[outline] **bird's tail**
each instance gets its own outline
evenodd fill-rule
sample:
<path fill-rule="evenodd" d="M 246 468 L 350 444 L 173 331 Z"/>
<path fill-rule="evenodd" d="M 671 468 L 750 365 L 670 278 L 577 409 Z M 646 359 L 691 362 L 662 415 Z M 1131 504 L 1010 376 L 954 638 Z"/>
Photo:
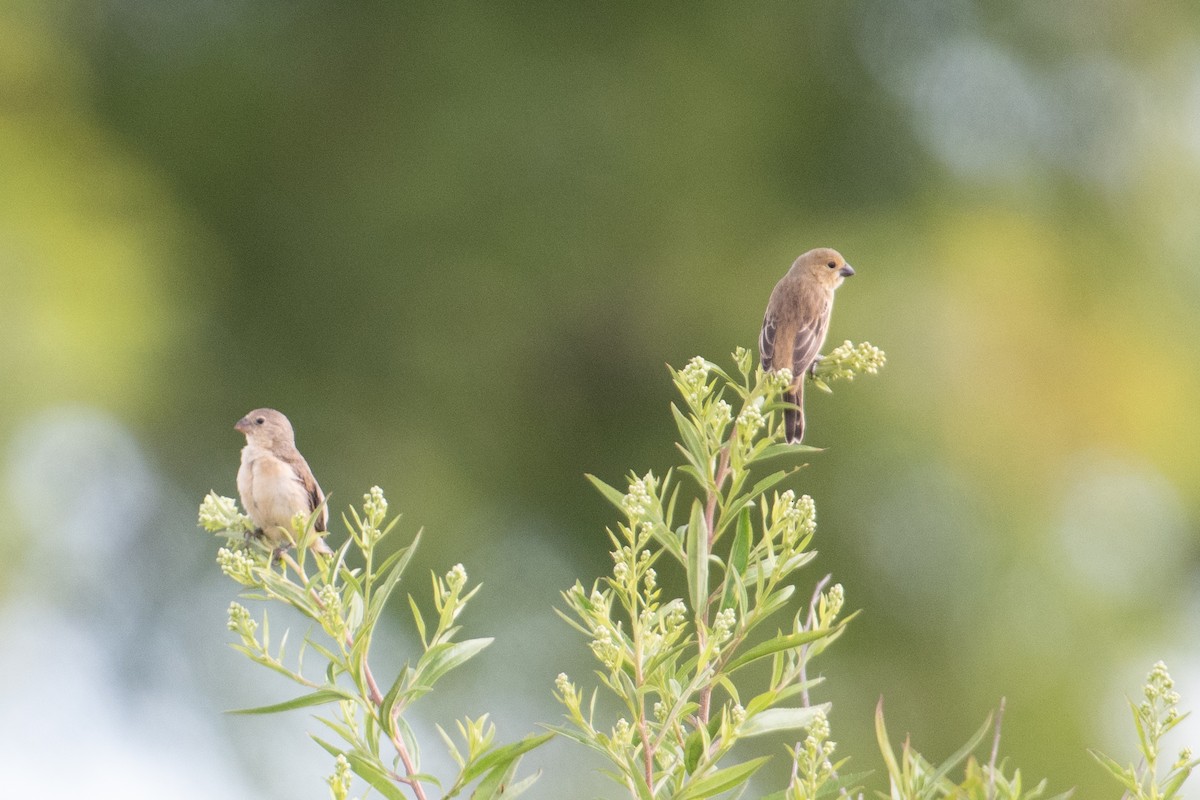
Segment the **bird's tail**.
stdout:
<path fill-rule="evenodd" d="M 789 391 L 784 393 L 783 398 L 784 402 L 795 406 L 795 408 L 785 408 L 784 417 L 786 440 L 789 444 L 799 444 L 802 440 L 805 427 L 805 420 L 803 408 L 803 381 L 796 383 Z"/>

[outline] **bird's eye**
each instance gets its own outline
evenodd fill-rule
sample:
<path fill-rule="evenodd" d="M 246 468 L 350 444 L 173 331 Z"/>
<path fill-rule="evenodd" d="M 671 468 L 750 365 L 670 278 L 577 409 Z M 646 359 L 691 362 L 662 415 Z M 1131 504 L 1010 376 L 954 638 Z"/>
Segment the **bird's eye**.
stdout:
<path fill-rule="evenodd" d="M 831 269 L 836 269 L 837 265 L 835 261 L 832 261 L 828 262 L 827 267 Z"/>
<path fill-rule="evenodd" d="M 265 418 L 263 417 L 257 417 L 255 421 L 257 425 L 261 425 L 265 423 Z"/>

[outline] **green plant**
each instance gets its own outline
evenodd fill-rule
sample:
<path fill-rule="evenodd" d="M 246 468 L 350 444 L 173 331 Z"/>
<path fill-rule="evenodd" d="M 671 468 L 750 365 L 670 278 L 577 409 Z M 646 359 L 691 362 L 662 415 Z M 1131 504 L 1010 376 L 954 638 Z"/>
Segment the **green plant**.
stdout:
<path fill-rule="evenodd" d="M 612 543 L 613 573 L 586 590 L 580 582 L 562 594 L 568 610 L 560 615 L 589 639 L 601 686 L 620 704 L 621 716 L 609 727 L 596 721 L 597 686 L 589 699 L 565 674 L 558 677 L 555 695 L 566 708 L 567 722 L 556 731 L 605 755 L 612 767 L 610 774 L 635 798 L 689 800 L 712 797 L 744 785 L 769 757 L 738 760 L 731 751 L 743 739 L 808 728 L 809 738 L 795 750 L 797 767 L 790 797 L 813 797 L 824 785 L 842 785 L 829 758 L 827 704 L 811 705 L 808 691 L 820 680 L 808 677 L 808 663 L 836 640 L 854 614 L 842 616 L 844 597 L 841 585 L 818 581 L 806 609 L 795 610 L 782 629 L 769 630 L 768 621 L 795 605 L 793 575 L 817 555 L 810 547 L 817 528 L 812 498 L 776 488 L 799 468 L 794 466 L 755 477 L 753 471 L 772 458 L 794 458 L 817 451 L 813 447 L 783 444 L 781 395 L 792 376 L 753 369 L 751 354 L 742 347 L 733 355 L 737 378 L 699 356 L 671 376 L 684 404 L 671 406 L 685 463 L 663 477 L 630 475 L 625 493 L 593 477 L 592 482 L 625 516 L 608 533 Z M 870 345 L 846 343 L 821 360 L 810 378 L 827 390 L 826 382 L 876 370 L 885 362 L 883 353 Z M 655 569 L 665 562 L 684 572 L 688 596 L 665 598 Z M 746 668 L 766 664 L 765 677 Z"/>
<path fill-rule="evenodd" d="M 407 791 L 418 800 L 428 799 L 428 787 L 442 787 L 435 777 L 421 772 L 418 740 L 405 718 L 405 712 L 446 674 L 471 659 L 491 643 L 491 638 L 457 640 L 458 618 L 480 587 L 467 588 L 469 578 L 461 564 L 433 579 L 433 613 L 423 612 L 411 594 L 407 597 L 422 648 L 414 663 L 404 665 L 389 684 L 379 684 L 369 662 L 371 646 L 387 605 L 415 551 L 421 532 L 407 545 L 384 557 L 380 545 L 400 521 L 398 516 L 387 523 L 387 502 L 378 486 L 365 495 L 361 513 L 352 508 L 343 520 L 350 535 L 330 558 L 301 549 L 274 557 L 271 548 L 246 535 L 253 526 L 232 499 L 209 493 L 200 508 L 199 521 L 202 528 L 227 539 L 217 558 L 223 573 L 245 588 L 243 598 L 289 605 L 313 623 L 293 660 L 286 657 L 287 633 L 274 645 L 265 608 L 259 622 L 240 602 L 230 604 L 228 626 L 240 639 L 232 646 L 252 660 L 303 687 L 306 693 L 285 702 L 235 712 L 246 714 L 272 713 L 316 706 L 332 707 L 333 714 L 317 717 L 339 743 L 312 736 L 336 761 L 329 785 L 334 800 L 347 798 L 352 772 L 387 799 L 402 800 Z M 513 782 L 522 755 L 547 740 L 552 734 L 534 735 L 507 746 L 493 745 L 495 729 L 486 716 L 457 723 L 458 742 L 438 728 L 460 770 L 441 796 L 453 799 L 475 782 L 474 799 L 515 798 L 537 778 L 536 774 Z M 293 522 L 293 541 L 307 541 L 313 521 L 300 515 Z M 323 663 L 321 670 L 304 670 L 307 652 Z M 359 567 L 346 563 L 352 552 Z M 395 752 L 385 754 L 385 743 Z"/>
<path fill-rule="evenodd" d="M 1123 767 L 1113 759 L 1096 750 L 1089 751 L 1125 789 L 1125 797 L 1137 800 L 1168 800 L 1179 797 L 1183 784 L 1200 761 L 1194 758 L 1190 748 L 1184 748 L 1161 779 L 1159 775 L 1163 752 L 1163 738 L 1191 713 L 1180 713 L 1177 708 L 1180 698 L 1164 663 L 1160 661 L 1155 664 L 1148 676 L 1143 689 L 1144 700 L 1138 705 L 1128 700 L 1138 738 L 1138 747 L 1141 754 L 1141 763 L 1136 767 L 1132 764 Z"/>
<path fill-rule="evenodd" d="M 1019 768 L 1008 775 L 1005 761 L 997 762 L 1001 733 L 1001 722 L 1004 705 L 1002 701 L 995 725 L 990 758 L 987 763 L 980 763 L 972 754 L 984 740 L 993 723 L 991 714 L 965 744 L 939 764 L 933 764 L 913 748 L 906 738 L 898 757 L 892 749 L 885 725 L 882 699 L 877 707 L 875 723 L 877 742 L 884 760 L 889 781 L 889 793 L 879 795 L 888 800 L 940 800 L 947 797 L 956 800 L 1066 800 L 1072 793 L 1068 791 L 1049 798 L 1045 796 L 1047 781 L 1043 780 L 1026 789 Z M 962 780 L 956 783 L 949 774 L 966 761 Z"/>

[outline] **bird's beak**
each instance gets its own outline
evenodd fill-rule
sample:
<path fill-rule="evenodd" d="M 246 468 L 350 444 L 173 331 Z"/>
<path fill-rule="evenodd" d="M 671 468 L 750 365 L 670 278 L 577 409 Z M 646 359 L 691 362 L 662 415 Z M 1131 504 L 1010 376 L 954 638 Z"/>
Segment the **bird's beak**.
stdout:
<path fill-rule="evenodd" d="M 848 264 L 846 264 L 839 270 L 839 274 L 844 277 L 854 276 L 855 270 Z"/>
<path fill-rule="evenodd" d="M 234 429 L 244 434 L 248 433 L 250 429 L 250 422 L 248 417 L 244 417 L 235 424 Z"/>

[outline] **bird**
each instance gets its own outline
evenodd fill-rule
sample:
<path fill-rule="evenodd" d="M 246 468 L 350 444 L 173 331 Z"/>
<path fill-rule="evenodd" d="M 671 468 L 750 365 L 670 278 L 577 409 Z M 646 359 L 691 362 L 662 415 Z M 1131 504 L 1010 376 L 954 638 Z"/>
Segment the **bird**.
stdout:
<path fill-rule="evenodd" d="M 292 519 L 299 513 L 310 515 L 317 511 L 313 524 L 315 534 L 308 546 L 315 552 L 330 556 L 333 552 L 322 538 L 328 529 L 328 511 L 325 504 L 325 497 L 310 467 L 296 447 L 293 427 L 285 414 L 270 408 L 259 408 L 248 413 L 237 422 L 234 428 L 245 435 L 247 443 L 241 452 L 241 461 L 237 476 L 237 485 L 243 506 L 256 528 L 255 534 L 263 537 L 281 552 L 292 544 Z"/>
<path fill-rule="evenodd" d="M 790 368 L 793 378 L 782 399 L 794 407 L 786 408 L 784 414 L 786 441 L 793 444 L 802 442 L 805 429 L 803 394 L 805 373 L 814 367 L 827 334 L 835 291 L 855 271 L 837 250 L 821 247 L 801 254 L 773 289 L 768 302 L 759 339 L 760 364 L 765 371 Z"/>

